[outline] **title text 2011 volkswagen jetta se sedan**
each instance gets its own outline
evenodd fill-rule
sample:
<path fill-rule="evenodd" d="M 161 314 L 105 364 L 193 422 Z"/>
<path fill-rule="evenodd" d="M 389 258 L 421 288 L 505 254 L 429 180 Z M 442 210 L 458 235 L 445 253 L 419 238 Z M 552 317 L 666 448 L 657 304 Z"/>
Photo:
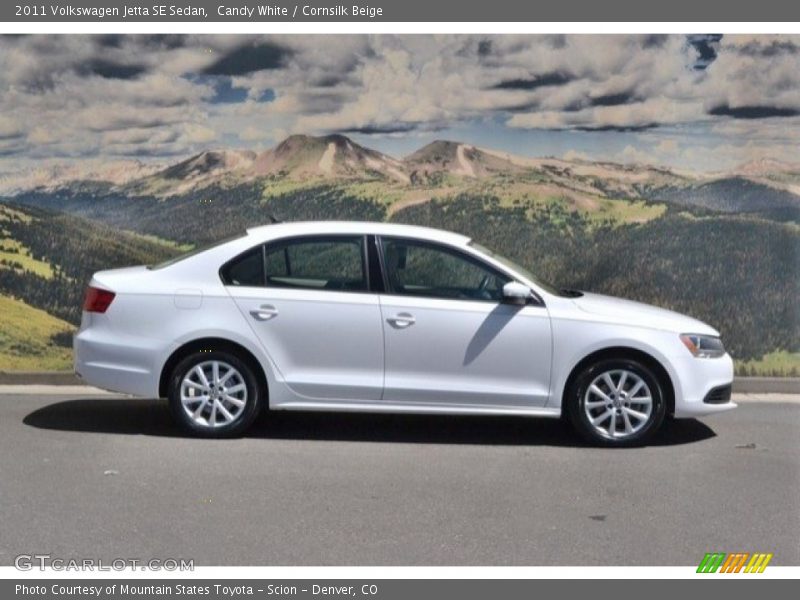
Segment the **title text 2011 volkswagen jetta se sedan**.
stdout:
<path fill-rule="evenodd" d="M 566 417 L 583 436 L 600 445 L 621 446 L 645 443 L 668 417 L 693 417 L 731 409 L 732 362 L 714 329 L 690 317 L 639 303 L 594 294 L 558 291 L 543 283 L 528 271 L 461 235 L 426 228 L 380 223 L 310 222 L 267 225 L 213 247 L 152 267 L 133 267 L 95 273 L 87 292 L 81 326 L 74 342 L 76 372 L 87 382 L 110 390 L 148 397 L 167 397 L 175 419 L 189 432 L 213 438 L 241 434 L 266 405 L 271 409 Z"/>

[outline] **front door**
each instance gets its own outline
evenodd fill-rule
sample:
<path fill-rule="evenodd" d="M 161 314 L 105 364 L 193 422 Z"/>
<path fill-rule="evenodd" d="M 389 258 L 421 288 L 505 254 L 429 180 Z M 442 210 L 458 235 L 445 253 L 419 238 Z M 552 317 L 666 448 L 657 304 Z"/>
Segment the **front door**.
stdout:
<path fill-rule="evenodd" d="M 547 403 L 552 353 L 550 320 L 546 308 L 540 305 L 516 306 L 502 302 L 502 288 L 510 277 L 466 252 L 444 245 L 404 238 L 382 238 L 381 243 L 388 290 L 380 299 L 385 341 L 385 379 L 383 400 L 387 402 L 493 408 L 506 407 L 541 407 Z"/>

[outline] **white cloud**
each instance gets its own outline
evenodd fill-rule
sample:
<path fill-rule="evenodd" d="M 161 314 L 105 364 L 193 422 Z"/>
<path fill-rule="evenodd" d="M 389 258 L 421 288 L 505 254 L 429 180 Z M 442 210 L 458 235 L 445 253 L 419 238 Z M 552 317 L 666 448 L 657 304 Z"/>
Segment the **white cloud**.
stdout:
<path fill-rule="evenodd" d="M 573 35 L 569 36 L 485 36 L 481 35 L 371 36 L 117 36 L 73 36 L 0 37 L 0 153 L 25 157 L 100 156 L 107 150 L 134 155 L 199 151 L 212 144 L 263 145 L 277 142 L 287 133 L 321 133 L 352 130 L 399 135 L 469 123 L 483 123 L 483 127 L 528 130 L 645 130 L 653 126 L 670 130 L 670 135 L 644 137 L 618 153 L 621 160 L 686 161 L 703 146 L 734 160 L 738 152 L 762 155 L 777 147 L 798 155 L 798 117 L 739 119 L 734 110 L 754 106 L 757 110 L 800 110 L 800 36 L 725 36 L 718 45 L 718 56 L 704 72 L 691 68 L 696 53 L 682 36 Z M 279 64 L 231 77 L 230 85 L 246 90 L 246 101 L 230 104 L 216 103 L 215 83 L 201 72 L 242 46 L 267 43 L 282 49 Z M 699 143 L 686 144 L 680 134 L 692 130 L 710 138 Z M 258 102 L 264 93 L 275 95 L 274 102 Z M 753 146 L 741 151 L 744 137 Z M 570 142 L 578 154 L 586 151 Z"/>
<path fill-rule="evenodd" d="M 563 153 L 562 158 L 568 161 L 591 161 L 592 157 L 588 154 L 574 149 L 571 149 Z"/>
<path fill-rule="evenodd" d="M 655 145 L 654 150 L 656 153 L 664 155 L 673 155 L 679 152 L 680 148 L 680 144 L 676 139 L 672 138 L 663 139 Z"/>
<path fill-rule="evenodd" d="M 0 140 L 7 140 L 22 137 L 24 134 L 24 130 L 20 125 L 12 119 L 2 115 L 0 115 Z"/>

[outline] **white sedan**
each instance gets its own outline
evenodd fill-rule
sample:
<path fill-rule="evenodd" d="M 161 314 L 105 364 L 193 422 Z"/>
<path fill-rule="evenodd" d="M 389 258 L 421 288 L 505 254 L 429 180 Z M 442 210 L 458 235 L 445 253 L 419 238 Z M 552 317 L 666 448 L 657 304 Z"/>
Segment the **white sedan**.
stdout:
<path fill-rule="evenodd" d="M 279 223 L 251 229 L 242 236 L 161 264 L 96 272 L 87 291 L 81 326 L 74 340 L 75 372 L 88 383 L 114 391 L 149 397 L 167 397 L 176 422 L 193 434 L 214 437 L 242 434 L 263 409 L 566 417 L 583 436 L 598 445 L 619 446 L 645 443 L 669 416 L 692 417 L 730 410 L 733 365 L 715 329 L 687 316 L 635 302 L 600 295 L 553 289 L 523 268 L 460 235 L 433 229 L 393 224 L 353 222 Z"/>

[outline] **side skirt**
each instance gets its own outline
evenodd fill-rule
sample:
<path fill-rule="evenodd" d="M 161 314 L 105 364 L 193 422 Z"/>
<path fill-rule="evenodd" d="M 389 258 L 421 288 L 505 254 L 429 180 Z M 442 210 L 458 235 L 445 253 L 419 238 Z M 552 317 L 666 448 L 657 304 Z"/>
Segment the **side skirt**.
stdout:
<path fill-rule="evenodd" d="M 378 402 L 316 401 L 291 401 L 285 403 L 270 406 L 271 410 L 323 411 L 336 412 L 387 413 L 418 414 L 522 416 L 535 417 L 557 418 L 561 416 L 561 408 L 533 407 L 525 408 L 515 407 L 468 405 L 436 405 Z"/>

